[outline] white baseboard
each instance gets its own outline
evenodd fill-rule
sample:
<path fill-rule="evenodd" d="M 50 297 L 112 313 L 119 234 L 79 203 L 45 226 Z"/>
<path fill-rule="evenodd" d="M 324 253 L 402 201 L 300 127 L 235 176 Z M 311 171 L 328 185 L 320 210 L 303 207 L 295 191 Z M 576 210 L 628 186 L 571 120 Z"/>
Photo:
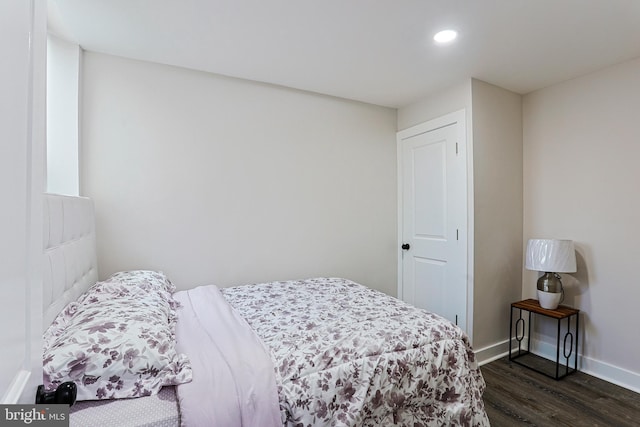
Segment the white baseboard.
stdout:
<path fill-rule="evenodd" d="M 28 382 L 29 378 L 31 374 L 30 371 L 24 370 L 19 370 L 16 374 L 0 402 L 3 404 L 16 404 L 22 395 Z"/>
<path fill-rule="evenodd" d="M 640 373 L 634 372 L 583 356 L 584 355 L 578 354 L 578 370 L 585 373 L 635 392 L 640 393 Z M 480 366 L 508 355 L 508 339 L 490 346 L 485 347 L 475 351 L 476 358 Z M 556 361 L 556 354 L 555 343 L 552 344 L 541 340 L 533 340 L 531 352 L 537 355 L 553 361 Z M 527 336 L 521 341 L 525 349 L 527 345 Z"/>
<path fill-rule="evenodd" d="M 478 361 L 479 367 L 483 365 L 504 357 L 508 356 L 508 347 L 509 341 L 505 340 L 478 350 L 475 350 L 476 360 Z M 521 343 L 522 348 L 526 348 L 528 341 L 528 337 L 524 337 Z M 517 343 L 514 339 L 513 345 L 513 349 L 517 351 Z"/>
<path fill-rule="evenodd" d="M 501 358 L 508 354 L 508 341 L 506 340 L 490 346 L 479 349 L 474 351 L 478 364 L 481 366 L 485 364 Z"/>
<path fill-rule="evenodd" d="M 578 370 L 585 373 L 625 388 L 635 392 L 640 393 L 640 373 L 634 372 L 600 361 L 578 354 Z M 545 358 L 556 361 L 556 354 L 555 343 L 553 344 L 539 340 L 533 340 L 532 353 Z"/>

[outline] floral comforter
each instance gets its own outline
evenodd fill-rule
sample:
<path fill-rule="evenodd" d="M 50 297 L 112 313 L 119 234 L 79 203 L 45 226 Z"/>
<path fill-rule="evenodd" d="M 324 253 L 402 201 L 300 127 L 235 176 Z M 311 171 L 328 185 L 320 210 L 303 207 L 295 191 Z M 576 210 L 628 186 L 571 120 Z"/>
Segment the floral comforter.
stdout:
<path fill-rule="evenodd" d="M 220 289 L 225 298 L 247 321 L 268 348 L 274 361 L 283 423 L 288 426 L 374 426 L 489 425 L 482 398 L 485 385 L 466 335 L 457 327 L 441 317 L 416 308 L 397 299 L 344 279 L 319 278 L 302 281 L 275 282 Z"/>

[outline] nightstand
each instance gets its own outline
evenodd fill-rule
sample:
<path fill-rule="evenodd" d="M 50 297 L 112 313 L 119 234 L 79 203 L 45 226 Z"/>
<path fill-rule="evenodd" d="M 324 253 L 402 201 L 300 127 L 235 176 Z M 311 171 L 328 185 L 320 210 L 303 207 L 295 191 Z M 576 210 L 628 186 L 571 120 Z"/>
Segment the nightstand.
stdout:
<path fill-rule="evenodd" d="M 509 347 L 509 360 L 548 376 L 557 380 L 577 371 L 578 338 L 579 328 L 579 310 L 561 305 L 552 310 L 542 308 L 536 299 L 528 299 L 512 303 L 510 314 Z M 539 359 L 549 362 L 530 353 L 531 322 L 533 314 L 555 319 L 557 323 L 556 348 L 555 375 L 542 368 L 543 364 Z M 561 323 L 566 319 L 563 339 L 562 354 L 564 360 L 561 364 L 560 350 Z M 525 327 L 529 338 L 524 349 Z M 517 350 L 513 349 L 512 342 L 514 338 L 517 343 Z M 523 311 L 528 313 L 527 322 L 523 317 Z M 518 316 L 514 324 L 514 309 Z M 570 362 L 573 357 L 573 368 L 570 367 Z M 564 373 L 560 372 L 563 367 Z"/>

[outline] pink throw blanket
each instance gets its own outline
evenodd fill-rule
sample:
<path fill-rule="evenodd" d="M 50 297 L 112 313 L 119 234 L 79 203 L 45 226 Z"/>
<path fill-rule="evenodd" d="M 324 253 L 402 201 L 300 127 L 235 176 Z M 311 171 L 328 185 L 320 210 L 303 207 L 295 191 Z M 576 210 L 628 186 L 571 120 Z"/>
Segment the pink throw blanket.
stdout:
<path fill-rule="evenodd" d="M 267 350 L 244 319 L 227 303 L 216 286 L 210 285 L 175 293 L 174 297 L 182 306 L 178 311 L 178 320 L 176 328 L 177 351 L 188 356 L 192 364 L 193 381 L 177 387 L 183 426 L 222 426 L 226 427 L 257 426 L 282 426 L 273 362 Z"/>

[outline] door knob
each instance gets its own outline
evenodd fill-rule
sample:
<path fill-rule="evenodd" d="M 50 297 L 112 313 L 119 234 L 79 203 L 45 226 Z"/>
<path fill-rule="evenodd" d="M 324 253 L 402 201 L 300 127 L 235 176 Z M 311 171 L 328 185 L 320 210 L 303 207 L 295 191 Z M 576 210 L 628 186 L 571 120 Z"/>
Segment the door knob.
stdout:
<path fill-rule="evenodd" d="M 401 248 L 404 250 L 409 250 L 410 248 L 410 244 L 406 243 L 402 244 Z"/>

